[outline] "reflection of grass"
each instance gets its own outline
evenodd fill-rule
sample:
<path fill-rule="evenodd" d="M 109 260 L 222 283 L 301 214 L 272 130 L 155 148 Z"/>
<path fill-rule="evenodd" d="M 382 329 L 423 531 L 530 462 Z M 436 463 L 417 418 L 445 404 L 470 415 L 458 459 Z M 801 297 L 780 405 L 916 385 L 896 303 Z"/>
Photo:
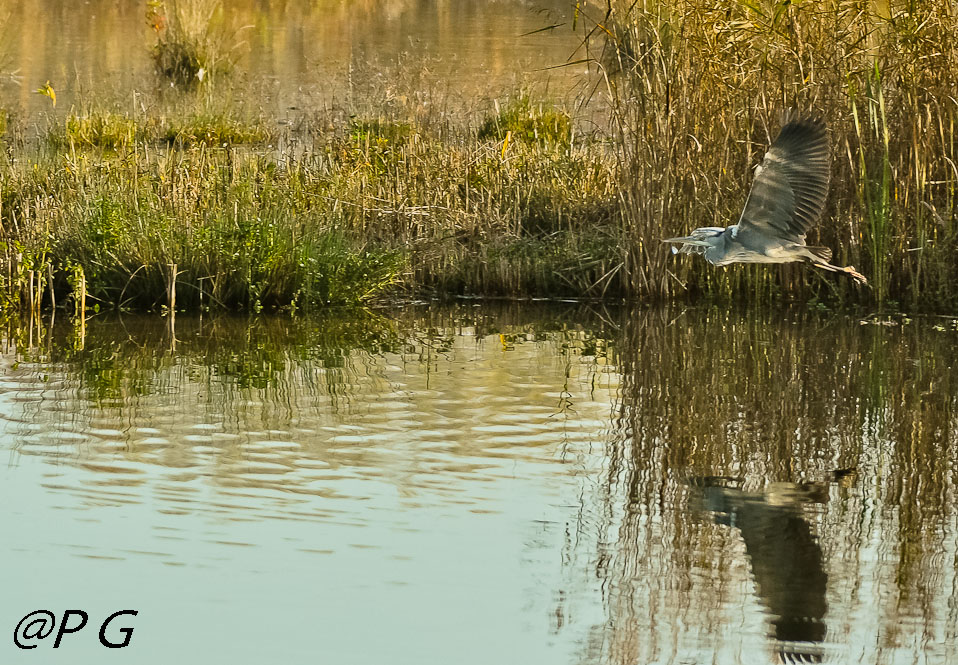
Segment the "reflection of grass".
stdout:
<path fill-rule="evenodd" d="M 519 308 L 502 300 L 479 310 L 472 305 L 374 310 L 358 307 L 331 308 L 306 316 L 177 316 L 175 321 L 176 343 L 172 351 L 168 323 L 151 316 L 106 314 L 88 318 L 83 344 L 77 343 L 77 326 L 61 317 L 52 331 L 18 323 L 15 316 L 0 315 L 0 329 L 17 348 L 18 360 L 30 362 L 52 362 L 70 374 L 75 374 L 82 393 L 100 405 L 163 392 L 169 368 L 189 367 L 188 373 L 177 372 L 176 378 L 190 382 L 210 378 L 223 385 L 243 389 L 267 390 L 277 387 L 286 388 L 294 372 L 310 377 L 322 376 L 330 392 L 343 395 L 356 351 L 372 355 L 426 352 L 422 362 L 432 362 L 430 353 L 452 353 L 456 338 L 464 327 L 472 329 L 481 337 L 493 336 L 512 346 L 550 342 L 562 356 L 611 357 L 613 345 L 602 333 L 591 331 L 591 324 L 600 324 L 594 313 L 583 307 L 527 304 Z M 569 328 L 569 319 L 589 324 Z"/>
<path fill-rule="evenodd" d="M 343 368 L 350 354 L 356 351 L 376 353 L 401 349 L 401 337 L 390 320 L 360 308 L 335 310 L 308 318 L 225 318 L 202 321 L 184 316 L 177 319 L 177 350 L 175 355 L 156 352 L 169 346 L 168 330 L 154 318 L 95 318 L 90 320 L 82 351 L 69 343 L 58 345 L 55 351 L 57 362 L 77 373 L 82 394 L 99 404 L 157 393 L 163 369 L 174 366 L 177 358 L 194 369 L 205 368 L 203 373 L 223 384 L 242 389 L 267 390 L 285 382 L 293 368 Z M 329 372 L 327 378 L 344 382 L 345 376 Z M 24 332 L 14 332 L 14 337 L 26 340 Z M 329 386 L 333 392 L 342 392 L 342 387 Z"/>

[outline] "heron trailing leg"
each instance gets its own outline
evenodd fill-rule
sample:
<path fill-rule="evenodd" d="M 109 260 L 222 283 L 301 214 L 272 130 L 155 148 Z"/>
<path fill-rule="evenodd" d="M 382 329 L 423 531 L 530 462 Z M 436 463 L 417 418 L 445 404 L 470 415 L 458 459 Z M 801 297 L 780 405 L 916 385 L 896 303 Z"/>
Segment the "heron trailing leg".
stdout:
<path fill-rule="evenodd" d="M 845 273 L 864 286 L 868 280 L 852 266 L 842 267 L 831 264 L 831 250 L 826 247 L 806 245 L 805 238 L 810 228 L 821 216 L 825 207 L 830 177 L 830 168 L 827 129 L 822 121 L 789 112 L 784 126 L 755 171 L 754 179 L 738 223 L 727 227 L 701 227 L 684 237 L 668 238 L 664 242 L 679 246 L 671 251 L 678 253 L 700 254 L 711 264 L 721 266 L 733 263 L 786 263 L 800 261 L 808 262 L 828 271 Z"/>
<path fill-rule="evenodd" d="M 867 286 L 868 282 L 864 276 L 856 270 L 854 266 L 845 266 L 845 267 L 833 265 L 822 259 L 816 257 L 812 259 L 808 261 L 818 267 L 828 271 L 844 273 L 855 279 L 857 283 Z"/>

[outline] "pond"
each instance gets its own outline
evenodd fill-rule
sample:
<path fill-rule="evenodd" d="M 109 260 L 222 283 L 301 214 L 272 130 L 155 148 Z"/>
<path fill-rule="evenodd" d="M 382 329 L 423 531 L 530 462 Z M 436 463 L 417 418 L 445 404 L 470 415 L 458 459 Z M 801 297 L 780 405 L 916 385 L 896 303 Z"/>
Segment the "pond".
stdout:
<path fill-rule="evenodd" d="M 7 462 L 2 471 L 4 555 L 2 625 L 10 630 L 33 609 L 86 611 L 91 626 L 62 640 L 72 662 L 103 662 L 96 626 L 118 609 L 138 610 L 121 624 L 135 629 L 125 656 L 138 662 L 525 663 L 955 663 L 958 626 L 957 330 L 952 319 L 875 319 L 803 310 L 756 312 L 468 301 L 455 304 L 344 312 L 300 318 L 177 317 L 173 328 L 158 317 L 95 317 L 83 329 L 61 319 L 5 329 L 0 366 L 0 440 Z M 6 642 L 4 662 L 33 658 Z"/>
<path fill-rule="evenodd" d="M 407 95 L 427 96 L 432 103 L 473 105 L 476 99 L 511 93 L 523 85 L 546 86 L 555 97 L 568 95 L 584 65 L 569 66 L 583 37 L 572 29 L 572 4 L 564 0 L 323 0 L 316 2 L 288 2 L 284 0 L 229 0 L 225 14 L 215 14 L 216 0 L 179 0 L 186 17 L 194 17 L 196 27 L 207 24 L 199 18 L 213 14 L 213 34 L 235 65 L 225 79 L 235 90 L 233 103 L 245 102 L 279 120 L 369 97 L 383 103 Z M 147 2 L 88 0 L 81 6 L 61 0 L 6 0 L 0 6 L 0 98 L 4 107 L 26 113 L 64 114 L 111 103 L 135 117 L 158 86 L 150 51 L 157 39 L 147 16 Z M 57 96 L 57 107 L 35 91 L 49 81 Z M 217 97 L 231 97 L 219 89 Z"/>

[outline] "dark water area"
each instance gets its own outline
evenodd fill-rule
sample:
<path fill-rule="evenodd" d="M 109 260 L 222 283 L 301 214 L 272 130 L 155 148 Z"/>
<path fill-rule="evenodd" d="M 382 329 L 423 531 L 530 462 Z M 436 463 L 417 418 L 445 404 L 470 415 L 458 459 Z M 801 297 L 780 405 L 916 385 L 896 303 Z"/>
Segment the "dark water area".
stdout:
<path fill-rule="evenodd" d="M 139 610 L 129 654 L 142 663 L 209 660 L 361 663 L 528 662 L 587 663 L 949 663 L 958 658 L 958 494 L 956 327 L 952 318 L 870 319 L 835 313 L 616 308 L 570 304 L 469 304 L 344 312 L 303 319 L 176 318 L 174 330 L 159 318 L 93 318 L 83 331 L 67 321 L 6 328 L 0 366 L 0 444 L 8 451 L 2 472 L 4 553 L 2 623 L 11 628 L 31 609 L 83 606 L 93 618 L 127 606 Z M 91 631 L 66 642 L 72 662 L 102 662 L 103 652 Z M 6 643 L 4 662 L 25 662 L 30 655 Z"/>

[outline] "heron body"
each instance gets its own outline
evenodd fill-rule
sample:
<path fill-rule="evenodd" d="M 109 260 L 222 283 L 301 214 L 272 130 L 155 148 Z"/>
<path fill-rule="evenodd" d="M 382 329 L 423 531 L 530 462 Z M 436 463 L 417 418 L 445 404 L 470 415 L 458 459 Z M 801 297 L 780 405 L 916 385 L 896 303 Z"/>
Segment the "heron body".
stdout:
<path fill-rule="evenodd" d="M 754 181 L 738 223 L 727 227 L 704 227 L 696 229 L 688 236 L 667 239 L 663 241 L 674 244 L 672 252 L 701 254 L 712 264 L 720 266 L 736 263 L 783 263 L 799 261 L 807 262 L 829 271 L 843 272 L 865 285 L 868 281 L 851 266 L 843 267 L 830 264 L 831 252 L 828 248 L 805 245 L 805 234 L 822 214 L 828 190 L 830 173 L 827 133 L 825 126 L 817 120 L 793 116 L 789 117 L 761 163 L 755 169 Z"/>

